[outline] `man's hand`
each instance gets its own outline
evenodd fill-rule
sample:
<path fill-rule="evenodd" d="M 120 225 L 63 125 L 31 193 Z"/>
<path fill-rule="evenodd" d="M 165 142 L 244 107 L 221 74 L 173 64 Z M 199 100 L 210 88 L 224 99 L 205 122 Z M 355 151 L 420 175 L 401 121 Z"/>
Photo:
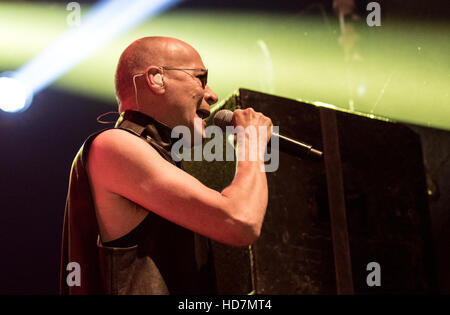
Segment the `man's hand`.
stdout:
<path fill-rule="evenodd" d="M 259 137 L 260 127 L 265 127 L 267 131 L 266 136 L 265 143 L 268 143 L 271 137 L 272 127 L 272 123 L 271 119 L 263 115 L 262 113 L 254 111 L 253 107 L 242 110 L 240 109 L 234 110 L 232 122 L 234 126 L 241 126 L 245 128 L 249 126 L 253 126 L 256 127 Z"/>
<path fill-rule="evenodd" d="M 261 113 L 253 111 L 253 108 L 248 108 L 244 110 L 236 110 L 233 114 L 232 122 L 237 131 L 237 135 L 238 151 L 239 156 L 238 159 L 240 162 L 249 161 L 258 161 L 263 163 L 264 151 L 271 137 L 272 129 L 272 121 Z M 235 127 L 242 127 L 242 129 L 237 128 Z M 264 165 L 259 168 L 263 169 Z"/>

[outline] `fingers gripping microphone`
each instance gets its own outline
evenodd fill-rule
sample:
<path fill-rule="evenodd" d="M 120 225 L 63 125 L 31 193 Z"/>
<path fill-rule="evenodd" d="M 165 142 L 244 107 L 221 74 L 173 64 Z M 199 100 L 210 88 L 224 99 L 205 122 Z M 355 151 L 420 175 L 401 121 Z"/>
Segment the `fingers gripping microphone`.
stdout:
<path fill-rule="evenodd" d="M 291 153 L 298 154 L 302 156 L 306 156 L 305 155 L 319 158 L 323 155 L 322 151 L 313 148 L 312 145 L 302 142 L 296 140 L 279 134 L 274 132 L 272 132 L 271 138 L 276 137 L 279 139 L 280 148 Z M 219 110 L 214 116 L 213 121 L 214 125 L 218 126 L 224 131 L 226 130 L 226 126 L 232 126 L 233 112 L 229 110 Z"/>

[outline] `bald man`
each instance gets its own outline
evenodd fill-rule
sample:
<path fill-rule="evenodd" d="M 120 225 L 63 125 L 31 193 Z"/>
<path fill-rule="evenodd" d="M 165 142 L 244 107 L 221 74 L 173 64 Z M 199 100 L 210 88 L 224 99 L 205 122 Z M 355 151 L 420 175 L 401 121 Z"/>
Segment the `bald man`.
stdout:
<path fill-rule="evenodd" d="M 91 135 L 86 141 L 74 161 L 66 206 L 61 267 L 61 292 L 69 294 L 215 294 L 214 272 L 209 245 L 209 239 L 233 246 L 246 246 L 252 244 L 259 236 L 267 204 L 268 196 L 266 175 L 261 169 L 263 160 L 249 161 L 248 156 L 240 158 L 233 183 L 220 193 L 207 187 L 181 169 L 181 164 L 174 161 L 169 153 L 172 145 L 171 130 L 177 126 L 188 126 L 193 138 L 195 133 L 204 134 L 205 124 L 194 124 L 195 119 L 205 119 L 210 115 L 209 106 L 217 102 L 217 97 L 207 84 L 207 71 L 200 56 L 194 48 L 180 40 L 163 37 L 146 37 L 133 42 L 121 55 L 116 72 L 116 90 L 121 116 L 114 128 Z M 245 127 L 267 127 L 266 144 L 270 138 L 272 124 L 270 119 L 252 109 L 235 111 L 233 125 Z M 266 149 L 249 141 L 245 136 L 245 151 Z"/>

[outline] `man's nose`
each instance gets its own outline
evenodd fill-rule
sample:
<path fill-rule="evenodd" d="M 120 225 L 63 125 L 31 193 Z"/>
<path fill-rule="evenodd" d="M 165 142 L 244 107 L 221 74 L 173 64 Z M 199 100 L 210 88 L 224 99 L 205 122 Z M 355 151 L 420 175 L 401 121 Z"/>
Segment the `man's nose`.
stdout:
<path fill-rule="evenodd" d="M 216 94 L 212 91 L 208 85 L 206 85 L 205 89 L 204 98 L 206 101 L 210 106 L 214 104 L 218 101 L 218 98 Z"/>

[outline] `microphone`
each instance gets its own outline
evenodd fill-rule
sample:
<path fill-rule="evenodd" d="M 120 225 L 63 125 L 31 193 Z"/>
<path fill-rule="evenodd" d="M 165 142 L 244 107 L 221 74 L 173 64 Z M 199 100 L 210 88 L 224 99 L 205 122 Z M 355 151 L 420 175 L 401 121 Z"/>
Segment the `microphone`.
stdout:
<path fill-rule="evenodd" d="M 310 157 L 321 158 L 323 154 L 323 152 L 313 148 L 312 145 L 299 141 L 277 133 L 272 132 L 271 139 L 276 137 L 279 141 L 280 148 L 287 152 L 305 157 L 306 156 Z M 232 121 L 233 116 L 233 112 L 229 110 L 224 109 L 218 111 L 213 118 L 213 123 L 224 131 L 226 130 L 226 126 L 233 126 Z"/>

